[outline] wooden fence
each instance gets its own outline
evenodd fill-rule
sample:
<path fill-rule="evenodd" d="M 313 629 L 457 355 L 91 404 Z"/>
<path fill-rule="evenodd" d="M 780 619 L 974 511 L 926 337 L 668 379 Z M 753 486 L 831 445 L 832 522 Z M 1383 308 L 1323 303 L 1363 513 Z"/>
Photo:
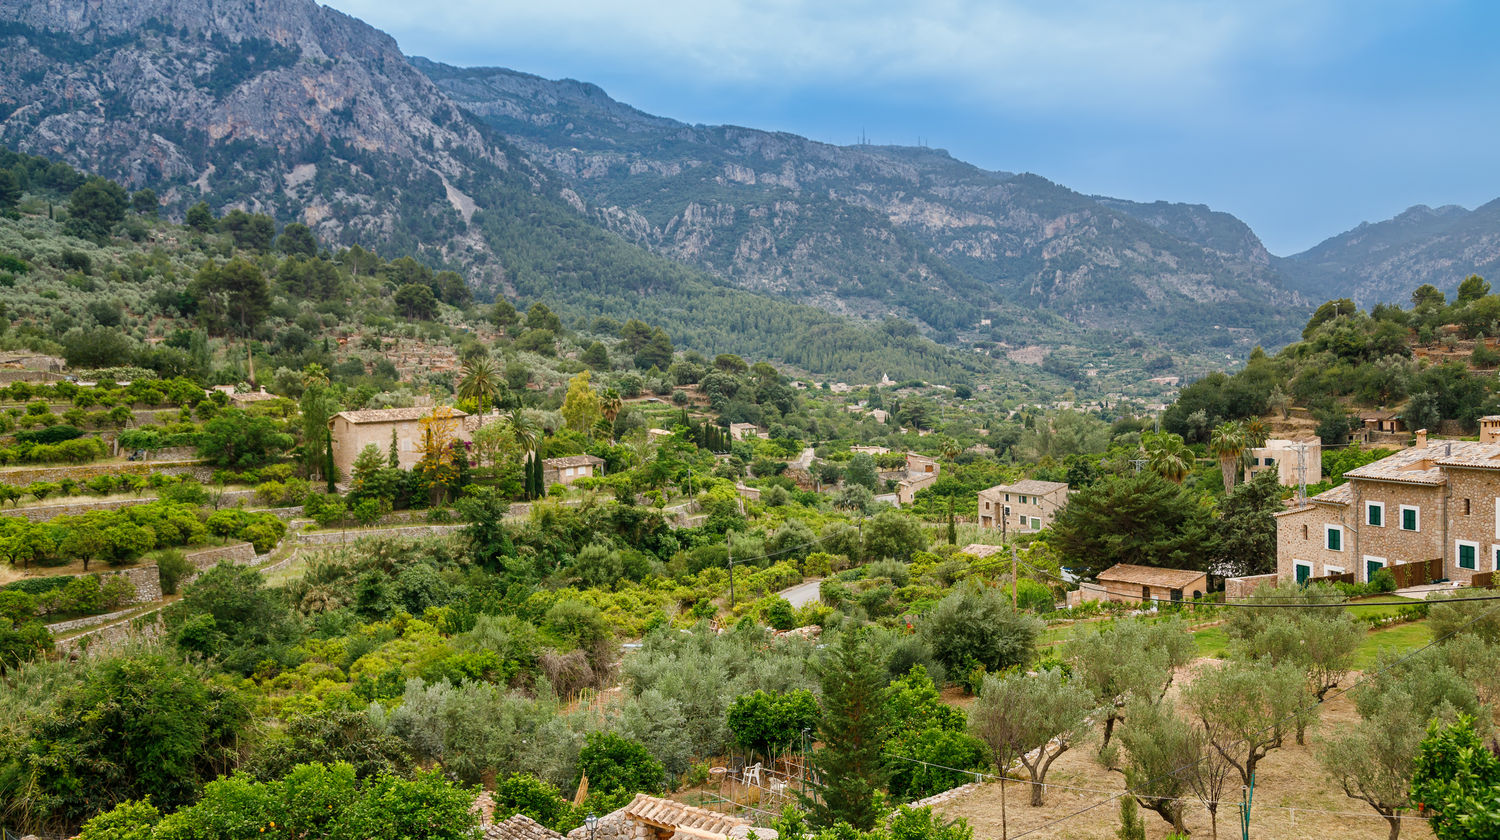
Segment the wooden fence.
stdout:
<path fill-rule="evenodd" d="M 1423 585 L 1443 578 L 1444 574 L 1442 558 L 1434 558 L 1430 560 L 1392 565 L 1388 567 L 1395 579 L 1398 588 L 1404 588 L 1414 586 Z"/>
<path fill-rule="evenodd" d="M 1492 571 L 1474 574 L 1471 580 L 1471 586 L 1477 588 L 1488 588 L 1493 589 L 1500 585 L 1500 581 L 1496 581 L 1496 573 Z"/>

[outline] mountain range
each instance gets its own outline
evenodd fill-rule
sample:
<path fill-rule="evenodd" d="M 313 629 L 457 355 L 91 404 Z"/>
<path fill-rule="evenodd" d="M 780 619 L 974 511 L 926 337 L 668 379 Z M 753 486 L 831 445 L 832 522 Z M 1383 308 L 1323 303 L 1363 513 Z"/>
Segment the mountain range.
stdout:
<path fill-rule="evenodd" d="M 364 245 L 463 270 L 478 292 L 552 304 L 571 316 L 647 317 L 688 346 L 768 355 L 809 370 L 870 374 L 859 353 L 909 341 L 914 374 L 953 380 L 1011 370 L 1009 360 L 1031 345 L 1128 367 L 1152 346 L 1184 359 L 1242 355 L 1257 343 L 1275 347 L 1294 338 L 1313 305 L 1331 296 L 1398 300 L 1423 281 L 1452 289 L 1465 273 L 1500 261 L 1494 204 L 1476 210 L 1415 208 L 1392 221 L 1360 227 L 1291 258 L 1273 258 L 1243 221 L 1200 205 L 1133 202 L 1079 193 L 1034 174 L 986 171 L 928 147 L 835 146 L 792 135 L 731 126 L 692 125 L 640 112 L 584 82 L 549 80 L 502 68 L 459 68 L 403 55 L 388 34 L 310 0 L 140 0 L 86 4 L 17 0 L 0 9 L 0 142 L 158 191 L 171 214 L 203 199 L 217 210 L 240 207 L 310 224 L 326 242 Z M 942 344 L 980 349 L 980 354 L 939 350 L 905 325 Z M 826 345 L 853 348 L 833 361 Z"/>

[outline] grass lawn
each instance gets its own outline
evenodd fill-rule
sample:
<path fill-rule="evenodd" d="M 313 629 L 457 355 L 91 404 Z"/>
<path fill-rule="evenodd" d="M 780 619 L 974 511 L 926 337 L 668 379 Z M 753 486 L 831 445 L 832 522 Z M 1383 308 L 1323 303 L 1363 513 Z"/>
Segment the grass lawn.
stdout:
<path fill-rule="evenodd" d="M 1223 626 L 1219 625 L 1197 630 L 1193 634 L 1198 656 L 1213 658 L 1227 658 L 1228 638 Z"/>
<path fill-rule="evenodd" d="M 1380 652 L 1385 651 L 1400 653 L 1415 649 L 1431 641 L 1431 634 L 1427 622 L 1425 620 L 1394 625 L 1369 631 L 1356 651 L 1353 668 L 1360 670 L 1367 670 L 1375 666 Z"/>
<path fill-rule="evenodd" d="M 1406 600 L 1395 595 L 1386 595 L 1370 596 L 1354 599 L 1349 604 L 1348 611 L 1357 618 L 1364 618 L 1368 616 L 1388 616 L 1396 614 L 1408 604 L 1390 606 L 1390 602 Z M 1386 606 L 1360 606 L 1360 602 L 1368 600 L 1386 604 Z M 1418 601 L 1410 601 L 1410 605 L 1416 605 Z"/>

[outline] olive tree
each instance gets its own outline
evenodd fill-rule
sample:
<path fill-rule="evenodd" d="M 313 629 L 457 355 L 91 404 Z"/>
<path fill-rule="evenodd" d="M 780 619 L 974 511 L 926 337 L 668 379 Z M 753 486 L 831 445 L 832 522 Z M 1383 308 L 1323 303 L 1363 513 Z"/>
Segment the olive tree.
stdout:
<path fill-rule="evenodd" d="M 1163 697 L 1172 680 L 1175 669 L 1189 663 L 1196 652 L 1193 639 L 1179 619 L 1156 623 L 1140 619 L 1117 620 L 1096 633 L 1081 624 L 1067 648 L 1067 658 L 1073 669 L 1073 678 L 1092 692 L 1105 717 L 1104 735 L 1101 750 L 1108 747 L 1114 729 L 1129 701 L 1137 697 L 1156 703 Z"/>
<path fill-rule="evenodd" d="M 1067 679 L 1060 670 L 1047 669 L 1033 676 L 1012 672 L 1002 677 L 986 676 L 979 697 L 970 712 L 970 732 L 986 745 L 998 770 L 1004 776 L 1013 762 L 1019 759 L 1031 778 L 1031 806 L 1044 805 L 1044 779 L 1052 763 L 1087 732 L 1089 716 L 1095 711 L 1093 696 L 1085 687 Z"/>
<path fill-rule="evenodd" d="M 1304 705 L 1308 696 L 1303 674 L 1291 665 L 1273 665 L 1264 662 L 1236 663 L 1203 669 L 1183 692 L 1186 704 L 1203 727 L 1209 744 L 1235 768 L 1245 785 L 1249 785 L 1257 764 L 1270 750 L 1281 746 L 1285 732 Z"/>

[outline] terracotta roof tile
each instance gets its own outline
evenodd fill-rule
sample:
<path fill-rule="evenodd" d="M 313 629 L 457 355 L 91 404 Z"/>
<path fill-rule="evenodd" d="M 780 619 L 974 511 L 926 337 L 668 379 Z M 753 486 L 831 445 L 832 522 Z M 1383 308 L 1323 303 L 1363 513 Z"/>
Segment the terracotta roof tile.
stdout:
<path fill-rule="evenodd" d="M 406 408 L 372 409 L 340 412 L 334 417 L 342 417 L 347 421 L 354 424 L 398 422 L 418 420 L 433 413 L 434 407 L 408 407 Z M 467 412 L 450 407 L 451 417 L 456 419 L 467 416 Z"/>
<path fill-rule="evenodd" d="M 599 457 L 585 454 L 543 460 L 544 466 L 550 468 L 563 468 L 590 465 L 602 465 L 606 462 Z"/>
<path fill-rule="evenodd" d="M 1101 581 L 1111 581 L 1170 588 L 1183 588 L 1203 578 L 1205 573 L 1198 571 L 1151 567 L 1128 564 L 1117 564 L 1095 576 Z"/>

